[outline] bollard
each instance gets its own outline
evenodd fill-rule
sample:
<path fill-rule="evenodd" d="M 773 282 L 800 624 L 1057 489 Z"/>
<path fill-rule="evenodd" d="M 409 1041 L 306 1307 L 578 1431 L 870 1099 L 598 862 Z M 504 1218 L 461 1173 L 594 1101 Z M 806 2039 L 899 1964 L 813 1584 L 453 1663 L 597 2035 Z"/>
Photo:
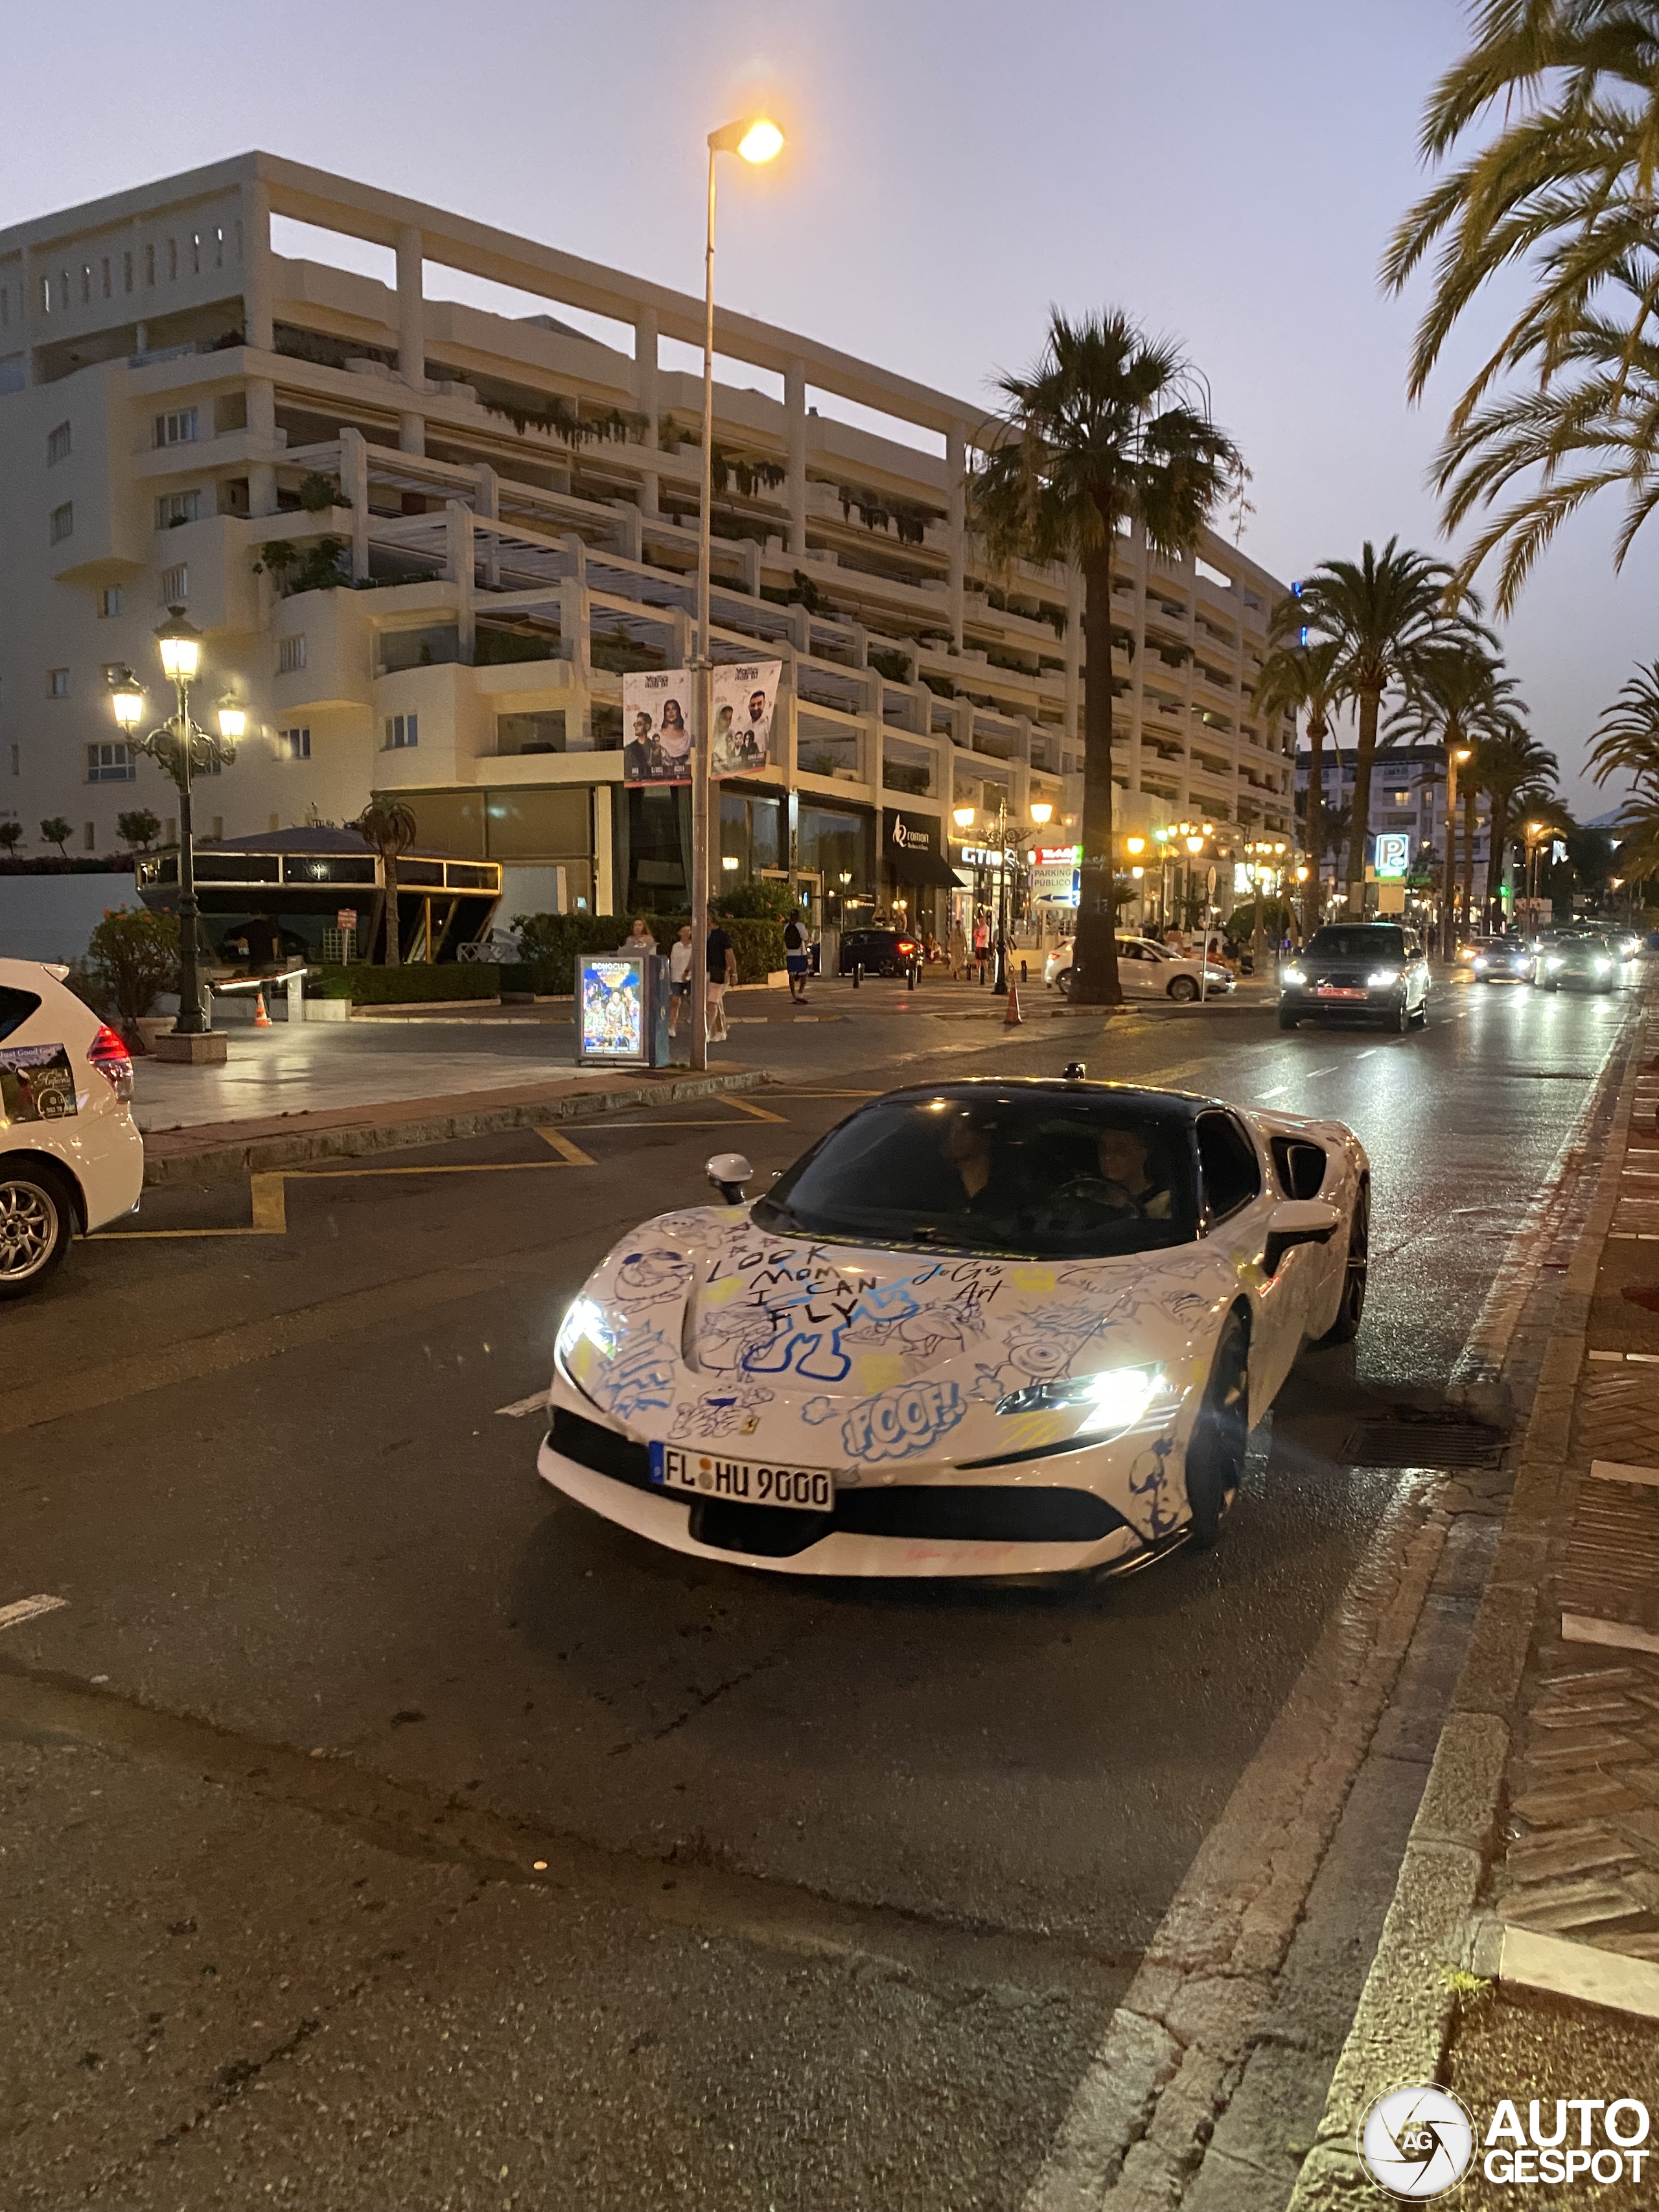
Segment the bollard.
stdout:
<path fill-rule="evenodd" d="M 302 970 L 295 970 L 286 978 L 285 988 L 287 1004 L 287 1019 L 291 1025 L 304 1020 L 303 996 L 304 975 Z"/>
<path fill-rule="evenodd" d="M 914 959 L 909 965 L 907 979 L 908 989 L 913 992 L 918 989 L 921 978 L 921 963 Z"/>
<path fill-rule="evenodd" d="M 852 972 L 853 987 L 855 990 L 860 987 L 863 975 L 863 965 L 861 962 L 855 962 Z"/>
<path fill-rule="evenodd" d="M 1026 960 L 1022 958 L 1020 963 L 1020 980 L 1023 984 L 1028 981 L 1028 968 Z"/>

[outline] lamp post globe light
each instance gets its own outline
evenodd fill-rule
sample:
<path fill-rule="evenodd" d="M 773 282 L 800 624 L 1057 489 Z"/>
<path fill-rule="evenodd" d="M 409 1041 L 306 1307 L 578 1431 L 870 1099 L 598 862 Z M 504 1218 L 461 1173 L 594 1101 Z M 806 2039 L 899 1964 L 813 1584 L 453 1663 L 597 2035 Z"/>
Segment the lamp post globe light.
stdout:
<path fill-rule="evenodd" d="M 775 157 L 785 143 L 782 131 L 769 118 L 751 117 L 728 125 L 708 134 L 708 160 L 703 380 L 697 594 L 697 651 L 692 665 L 696 682 L 697 716 L 692 774 L 692 930 L 696 968 L 705 975 L 705 987 L 693 992 L 690 1050 L 692 1067 L 703 1070 L 708 1065 L 708 1000 L 706 976 L 713 816 L 712 720 L 711 532 L 713 484 L 713 409 L 714 307 L 714 281 L 717 192 L 717 157 L 722 153 L 735 154 L 750 165 L 763 165 Z"/>
<path fill-rule="evenodd" d="M 201 633 L 185 619 L 182 607 L 173 606 L 155 635 L 164 677 L 175 688 L 175 711 L 168 719 L 141 737 L 137 726 L 146 710 L 145 689 L 130 668 L 118 668 L 110 678 L 112 710 L 130 750 L 152 757 L 173 780 L 179 793 L 179 1006 L 174 1032 L 181 1037 L 207 1036 L 213 1031 L 203 1003 L 199 975 L 198 911 L 195 885 L 191 792 L 193 775 L 230 765 L 246 727 L 246 712 L 228 698 L 217 708 L 218 733 L 202 729 L 190 716 L 190 693 L 201 672 Z"/>

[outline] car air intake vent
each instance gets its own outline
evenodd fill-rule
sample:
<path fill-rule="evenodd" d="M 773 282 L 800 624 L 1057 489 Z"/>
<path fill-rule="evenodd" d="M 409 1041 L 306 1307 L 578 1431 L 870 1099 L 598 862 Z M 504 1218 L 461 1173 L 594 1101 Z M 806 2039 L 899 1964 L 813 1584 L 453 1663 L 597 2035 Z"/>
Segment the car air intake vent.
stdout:
<path fill-rule="evenodd" d="M 1328 1158 L 1322 1148 L 1314 1143 L 1276 1135 L 1270 1142 L 1275 1170 L 1282 1188 L 1292 1198 L 1301 1200 L 1316 1197 L 1323 1182 Z"/>
<path fill-rule="evenodd" d="M 1507 1440 L 1503 1431 L 1482 1423 L 1464 1419 L 1454 1414 L 1400 1407 L 1392 1417 L 1360 1424 L 1349 1437 L 1340 1456 L 1347 1465 L 1376 1468 L 1418 1468 L 1464 1471 L 1492 1470 L 1501 1467 Z"/>
<path fill-rule="evenodd" d="M 562 1407 L 554 1410 L 550 1435 L 554 1449 L 562 1455 L 605 1475 L 643 1488 L 652 1488 L 648 1448 Z"/>

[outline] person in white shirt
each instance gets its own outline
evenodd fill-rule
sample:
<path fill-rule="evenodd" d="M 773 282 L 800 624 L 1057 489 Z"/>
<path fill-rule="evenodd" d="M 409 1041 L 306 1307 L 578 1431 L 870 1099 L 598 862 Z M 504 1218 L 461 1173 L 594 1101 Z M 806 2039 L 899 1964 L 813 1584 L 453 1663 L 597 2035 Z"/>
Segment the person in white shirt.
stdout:
<path fill-rule="evenodd" d="M 670 1036 L 676 1035 L 681 1006 L 689 1003 L 693 962 L 693 939 L 690 924 L 682 926 L 669 954 L 671 990 L 672 994 L 668 1024 Z"/>

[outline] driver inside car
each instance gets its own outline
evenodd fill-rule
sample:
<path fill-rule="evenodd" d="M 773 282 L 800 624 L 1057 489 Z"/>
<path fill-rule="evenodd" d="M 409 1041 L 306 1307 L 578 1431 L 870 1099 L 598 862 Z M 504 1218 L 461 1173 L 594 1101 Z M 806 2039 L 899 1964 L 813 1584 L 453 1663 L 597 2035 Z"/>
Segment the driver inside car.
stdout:
<path fill-rule="evenodd" d="M 1097 1147 L 1101 1176 L 1127 1208 L 1146 1219 L 1168 1220 L 1172 1214 L 1172 1194 L 1167 1182 L 1161 1181 L 1153 1170 L 1148 1140 L 1145 1133 L 1135 1130 L 1108 1127 L 1101 1132 Z"/>

